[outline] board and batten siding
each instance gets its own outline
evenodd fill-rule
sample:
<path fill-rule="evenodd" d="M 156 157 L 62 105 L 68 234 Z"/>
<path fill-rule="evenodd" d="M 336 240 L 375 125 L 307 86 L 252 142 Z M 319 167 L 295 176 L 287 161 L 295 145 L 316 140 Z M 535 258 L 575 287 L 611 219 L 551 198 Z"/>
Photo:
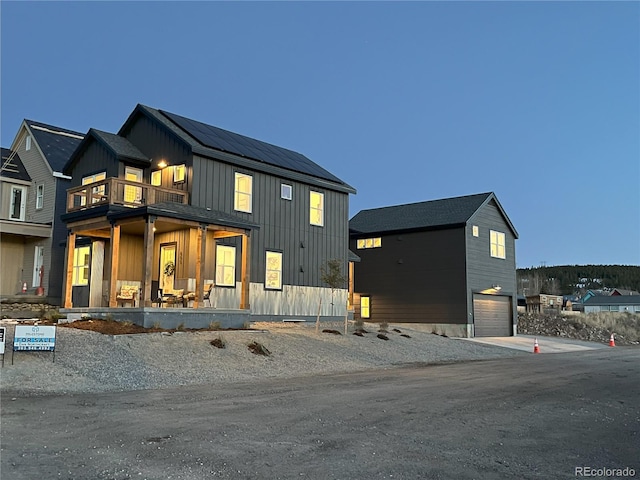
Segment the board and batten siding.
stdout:
<path fill-rule="evenodd" d="M 194 156 L 192 204 L 198 206 L 224 212 L 261 226 L 251 232 L 251 282 L 263 283 L 265 274 L 265 254 L 267 250 L 283 252 L 283 284 L 303 286 L 323 286 L 320 280 L 320 267 L 331 259 L 339 259 L 344 262 L 343 272 L 347 273 L 348 229 L 348 194 L 314 186 L 261 172 L 254 171 L 204 157 Z M 252 213 L 234 211 L 235 172 L 252 176 Z M 310 192 L 313 190 L 324 194 L 324 227 L 310 225 Z M 292 200 L 281 199 L 281 183 L 292 185 Z"/>
<path fill-rule="evenodd" d="M 119 163 L 114 154 L 108 150 L 102 145 L 95 140 L 90 142 L 86 149 L 75 163 L 73 167 L 73 176 L 70 188 L 82 185 L 82 179 L 90 175 L 105 172 L 107 178 L 118 177 Z"/>
<path fill-rule="evenodd" d="M 371 295 L 371 320 L 377 322 L 396 322 L 450 324 L 466 324 L 465 296 L 464 229 L 455 229 L 382 235 L 381 248 L 356 249 L 357 241 L 352 241 L 351 248 L 362 260 L 355 264 L 355 276 L 354 291 L 361 295 Z M 375 238 L 381 235 L 370 235 Z"/>
<path fill-rule="evenodd" d="M 491 201 L 486 205 L 480 208 L 470 219 L 467 223 L 465 235 L 466 239 L 467 285 L 468 290 L 467 309 L 471 320 L 473 313 L 473 293 L 491 289 L 493 285 L 501 285 L 500 295 L 511 296 L 512 312 L 516 312 L 517 303 L 516 284 L 515 238 L 508 224 L 495 203 Z M 501 232 L 505 234 L 505 259 L 491 257 L 490 250 L 490 230 Z M 479 226 L 479 237 L 473 237 L 473 225 Z"/>
<path fill-rule="evenodd" d="M 0 240 L 1 245 L 0 252 L 0 260 L 2 267 L 2 280 L 0 283 L 0 295 L 14 295 L 21 291 L 25 247 L 23 237 L 19 236 L 2 233 Z"/>

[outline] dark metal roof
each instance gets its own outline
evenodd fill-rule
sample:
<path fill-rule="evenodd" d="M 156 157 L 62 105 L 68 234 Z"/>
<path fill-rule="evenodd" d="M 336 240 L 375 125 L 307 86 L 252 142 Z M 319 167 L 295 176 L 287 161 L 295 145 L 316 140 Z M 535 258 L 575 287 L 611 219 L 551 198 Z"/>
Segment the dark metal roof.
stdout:
<path fill-rule="evenodd" d="M 120 159 L 130 159 L 150 164 L 150 159 L 146 156 L 135 146 L 127 139 L 118 135 L 91 128 L 87 136 L 92 135 L 99 140 Z"/>
<path fill-rule="evenodd" d="M 82 133 L 69 130 L 25 119 L 30 131 L 50 166 L 54 172 L 62 172 L 67 162 L 84 137 Z"/>
<path fill-rule="evenodd" d="M 385 207 L 360 211 L 349 221 L 349 227 L 352 233 L 359 234 L 380 233 L 384 232 L 410 230 L 431 229 L 464 225 L 478 209 L 490 199 L 495 197 L 493 193 L 480 194 L 394 206 Z"/>
<path fill-rule="evenodd" d="M 619 305 L 640 305 L 640 295 L 629 295 L 615 296 L 601 295 L 597 295 L 589 298 L 582 303 L 586 306 L 596 306 Z"/>
<path fill-rule="evenodd" d="M 231 153 L 293 171 L 299 172 L 338 183 L 343 183 L 341 180 L 300 153 L 232 132 L 168 112 L 160 110 L 160 112 L 203 145 L 221 151 Z"/>
<path fill-rule="evenodd" d="M 1 163 L 0 176 L 18 180 L 31 181 L 31 177 L 30 177 L 17 153 L 9 149 L 1 148 L 1 156 L 2 158 Z"/>
<path fill-rule="evenodd" d="M 211 225 L 220 225 L 248 229 L 258 229 L 259 225 L 245 220 L 236 216 L 215 210 L 182 204 L 166 202 L 135 208 L 127 208 L 110 211 L 106 216 L 113 219 L 134 217 L 144 213 L 148 214 L 197 222 Z"/>
<path fill-rule="evenodd" d="M 359 256 L 349 249 L 348 252 L 348 261 L 353 262 L 360 262 L 361 260 L 361 258 Z"/>

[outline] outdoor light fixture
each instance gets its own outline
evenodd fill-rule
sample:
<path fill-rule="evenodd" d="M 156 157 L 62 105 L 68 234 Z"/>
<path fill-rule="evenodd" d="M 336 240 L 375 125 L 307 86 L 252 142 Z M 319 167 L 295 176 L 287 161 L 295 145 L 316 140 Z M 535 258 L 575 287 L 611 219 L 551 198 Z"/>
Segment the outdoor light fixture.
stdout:
<path fill-rule="evenodd" d="M 499 291 L 503 288 L 500 285 L 496 284 L 491 286 L 493 287 L 492 288 L 498 291 Z"/>
<path fill-rule="evenodd" d="M 166 161 L 165 160 L 162 160 L 158 163 L 158 167 L 161 169 L 163 169 L 167 167 L 168 165 Z"/>

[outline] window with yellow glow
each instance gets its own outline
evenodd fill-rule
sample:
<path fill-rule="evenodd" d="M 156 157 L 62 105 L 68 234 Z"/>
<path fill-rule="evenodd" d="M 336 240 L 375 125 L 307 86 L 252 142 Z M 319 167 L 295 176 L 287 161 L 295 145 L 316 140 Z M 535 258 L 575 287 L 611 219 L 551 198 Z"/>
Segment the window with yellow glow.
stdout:
<path fill-rule="evenodd" d="M 477 225 L 473 225 L 472 228 L 472 233 L 474 237 L 479 237 L 479 227 Z"/>
<path fill-rule="evenodd" d="M 490 233 L 490 249 L 491 257 L 497 258 L 504 259 L 506 258 L 505 245 L 505 235 L 504 233 L 491 230 Z"/>
<path fill-rule="evenodd" d="M 235 287 L 236 282 L 235 275 L 236 253 L 236 247 L 231 246 L 216 245 L 216 280 L 215 282 L 217 286 L 230 286 Z"/>
<path fill-rule="evenodd" d="M 362 239 L 358 239 L 357 242 L 357 249 L 381 248 L 381 237 L 376 237 L 374 238 Z"/>
<path fill-rule="evenodd" d="M 174 176 L 173 182 L 176 183 L 184 182 L 186 178 L 186 167 L 183 163 L 182 165 L 178 165 L 174 166 L 173 172 Z"/>
<path fill-rule="evenodd" d="M 248 213 L 252 213 L 252 176 L 240 173 L 235 173 L 235 183 L 234 210 Z"/>
<path fill-rule="evenodd" d="M 360 314 L 361 318 L 370 318 L 370 297 L 368 296 L 362 296 L 360 299 Z"/>
<path fill-rule="evenodd" d="M 91 188 L 91 203 L 96 203 L 100 202 L 104 200 L 105 192 L 105 184 L 99 186 Z M 92 183 L 101 181 L 106 179 L 106 172 L 102 172 L 82 178 L 82 185 L 87 185 Z M 83 196 L 81 199 L 81 205 L 83 206 L 87 203 Z"/>
<path fill-rule="evenodd" d="M 311 191 L 310 194 L 310 225 L 323 226 L 324 224 L 324 195 L 323 193 Z"/>
<path fill-rule="evenodd" d="M 265 289 L 274 289 L 278 290 L 282 289 L 282 253 L 278 252 L 266 251 L 266 262 L 265 285 Z"/>
<path fill-rule="evenodd" d="M 160 186 L 162 182 L 162 174 L 161 170 L 158 170 L 151 173 L 151 185 L 156 186 Z"/>
<path fill-rule="evenodd" d="M 142 187 L 138 187 L 127 184 L 124 188 L 124 199 L 125 203 L 140 203 L 142 200 Z M 143 176 L 143 170 L 136 168 L 127 166 L 125 169 L 125 180 L 132 182 L 141 183 Z"/>
<path fill-rule="evenodd" d="M 85 286 L 89 284 L 89 272 L 90 250 L 90 246 L 85 246 L 81 247 L 74 248 L 74 256 L 73 271 L 72 286 Z"/>

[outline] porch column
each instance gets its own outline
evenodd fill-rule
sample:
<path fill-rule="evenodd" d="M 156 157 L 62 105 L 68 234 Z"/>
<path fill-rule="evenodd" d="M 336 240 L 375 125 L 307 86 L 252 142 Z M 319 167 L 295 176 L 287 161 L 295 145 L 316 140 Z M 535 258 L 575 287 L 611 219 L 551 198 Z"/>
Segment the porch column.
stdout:
<path fill-rule="evenodd" d="M 139 306 L 150 307 L 152 303 L 152 295 L 151 288 L 154 245 L 154 226 L 156 218 L 155 216 L 148 216 L 145 223 L 144 238 L 144 255 L 143 266 L 142 289 Z"/>
<path fill-rule="evenodd" d="M 120 225 L 111 224 L 111 234 L 110 238 L 111 242 L 111 262 L 110 277 L 109 300 L 109 307 L 113 308 L 117 307 L 117 283 L 118 273 L 119 253 L 120 231 Z"/>
<path fill-rule="evenodd" d="M 242 285 L 241 292 L 240 309 L 250 309 L 249 291 L 250 281 L 250 253 L 251 245 L 249 232 L 242 235 L 242 263 L 241 270 L 242 268 L 241 277 Z"/>
<path fill-rule="evenodd" d="M 203 265 L 205 264 L 206 252 L 206 239 L 207 225 L 201 225 L 198 230 L 197 239 L 197 250 L 196 267 L 194 308 L 197 309 L 202 301 L 203 289 Z"/>
<path fill-rule="evenodd" d="M 64 299 L 63 304 L 64 308 L 72 308 L 72 285 L 73 277 L 74 255 L 76 235 L 74 231 L 69 231 L 68 234 L 66 247 L 64 293 Z"/>

